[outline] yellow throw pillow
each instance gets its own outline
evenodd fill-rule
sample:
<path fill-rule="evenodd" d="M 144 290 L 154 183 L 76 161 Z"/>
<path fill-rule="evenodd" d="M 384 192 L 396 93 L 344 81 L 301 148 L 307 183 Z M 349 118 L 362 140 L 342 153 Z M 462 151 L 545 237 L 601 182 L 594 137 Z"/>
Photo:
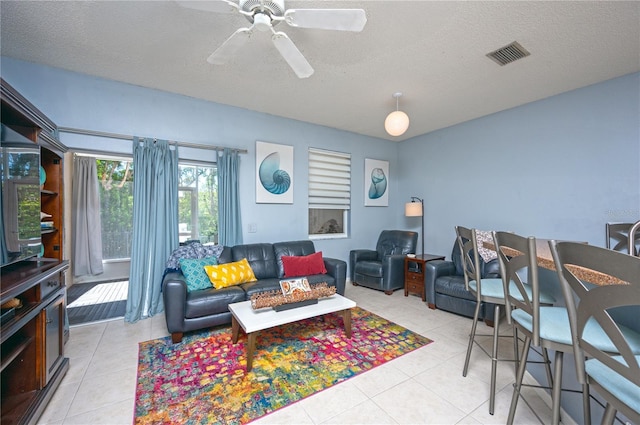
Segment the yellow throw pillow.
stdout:
<path fill-rule="evenodd" d="M 219 289 L 243 283 L 252 282 L 257 280 L 251 267 L 246 258 L 245 258 L 240 261 L 216 265 L 210 265 L 204 266 L 205 271 L 215 289 Z"/>

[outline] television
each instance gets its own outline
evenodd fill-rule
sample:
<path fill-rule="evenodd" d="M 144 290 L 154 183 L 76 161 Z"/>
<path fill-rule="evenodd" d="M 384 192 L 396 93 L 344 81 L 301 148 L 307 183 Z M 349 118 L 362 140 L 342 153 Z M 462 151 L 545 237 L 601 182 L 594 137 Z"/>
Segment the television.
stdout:
<path fill-rule="evenodd" d="M 39 255 L 42 249 L 40 215 L 41 208 L 40 185 L 40 149 L 37 144 L 2 123 L 0 142 L 0 172 L 1 178 L 0 209 L 1 218 L 0 223 L 0 266 L 4 266 Z"/>

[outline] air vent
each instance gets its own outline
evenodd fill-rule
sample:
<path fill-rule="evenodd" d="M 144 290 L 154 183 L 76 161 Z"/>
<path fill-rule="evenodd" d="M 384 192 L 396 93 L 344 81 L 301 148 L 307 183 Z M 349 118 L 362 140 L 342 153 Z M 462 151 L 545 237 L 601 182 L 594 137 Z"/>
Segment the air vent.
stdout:
<path fill-rule="evenodd" d="M 531 54 L 525 49 L 517 42 L 514 42 L 510 44 L 492 52 L 487 54 L 488 57 L 500 65 L 503 66 L 510 63 L 528 56 Z"/>

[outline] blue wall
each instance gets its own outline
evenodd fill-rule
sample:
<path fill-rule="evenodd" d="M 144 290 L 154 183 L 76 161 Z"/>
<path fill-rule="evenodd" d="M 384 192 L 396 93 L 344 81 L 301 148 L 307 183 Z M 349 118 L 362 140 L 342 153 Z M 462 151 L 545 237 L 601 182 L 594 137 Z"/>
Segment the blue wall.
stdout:
<path fill-rule="evenodd" d="M 425 198 L 425 225 L 427 252 L 449 254 L 455 238 L 454 226 L 458 224 L 482 229 L 508 230 L 539 237 L 585 241 L 595 245 L 605 246 L 605 222 L 640 220 L 640 74 L 636 73 L 555 96 L 414 138 L 399 144 L 401 192 Z M 411 119 L 430 119 L 426 116 Z"/>

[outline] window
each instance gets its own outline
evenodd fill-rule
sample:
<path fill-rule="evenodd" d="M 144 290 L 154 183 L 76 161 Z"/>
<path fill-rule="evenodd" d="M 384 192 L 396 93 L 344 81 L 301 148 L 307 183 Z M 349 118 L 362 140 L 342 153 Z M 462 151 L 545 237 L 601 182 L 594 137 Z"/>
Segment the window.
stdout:
<path fill-rule="evenodd" d="M 100 206 L 103 260 L 118 260 L 129 259 L 131 255 L 131 246 L 133 227 L 133 161 L 117 159 L 104 158 L 96 160 L 100 197 Z"/>
<path fill-rule="evenodd" d="M 217 243 L 218 239 L 218 190 L 217 167 L 208 165 L 180 163 L 179 168 L 179 189 L 178 193 L 179 217 L 179 239 L 181 243 L 189 240 L 198 240 L 202 243 Z"/>
<path fill-rule="evenodd" d="M 99 181 L 101 209 L 103 261 L 130 259 L 133 228 L 133 162 L 128 159 L 118 159 L 103 157 L 96 161 Z M 180 162 L 179 167 L 179 241 L 198 240 L 202 243 L 218 242 L 217 169 L 212 165 L 192 164 Z"/>
<path fill-rule="evenodd" d="M 334 238 L 348 238 L 348 233 L 350 202 L 350 192 L 351 158 L 350 154 L 310 148 L 309 153 L 309 187 L 308 192 L 309 202 L 309 235 L 310 239 Z"/>

